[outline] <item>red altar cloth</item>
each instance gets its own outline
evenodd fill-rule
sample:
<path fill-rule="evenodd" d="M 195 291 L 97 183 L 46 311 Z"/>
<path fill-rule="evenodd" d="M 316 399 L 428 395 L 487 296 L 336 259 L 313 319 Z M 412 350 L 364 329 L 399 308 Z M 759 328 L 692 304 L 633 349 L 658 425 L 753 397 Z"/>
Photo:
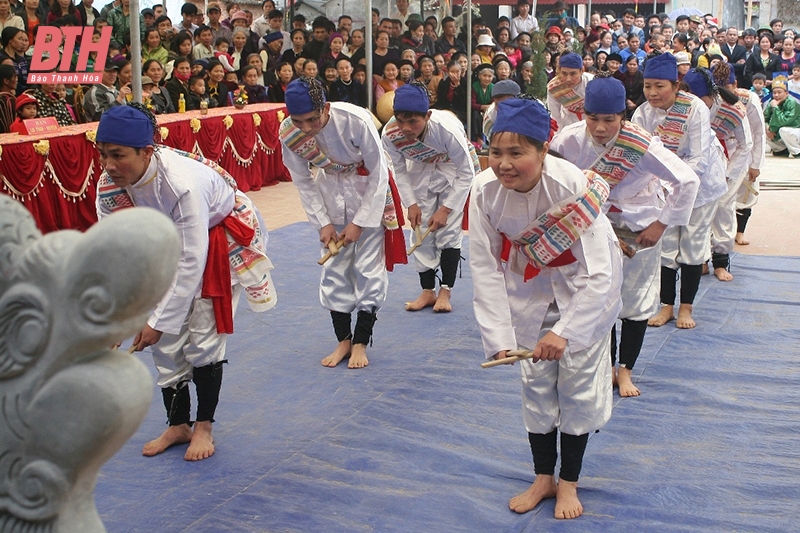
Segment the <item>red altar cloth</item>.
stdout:
<path fill-rule="evenodd" d="M 93 141 L 98 123 L 61 127 L 58 133 L 26 136 L 11 134 L 0 135 L 0 174 L 4 192 L 20 200 L 33 215 L 40 230 L 45 233 L 61 229 L 85 230 L 97 221 L 95 208 L 96 180 L 102 171 Z M 253 104 L 240 110 L 230 107 L 211 109 L 205 117 L 197 111 L 159 116 L 158 122 L 162 132 L 164 145 L 199 154 L 217 162 L 232 175 L 243 192 L 290 180 L 290 176 L 283 164 L 278 133 L 281 118 L 286 111 L 284 104 Z"/>

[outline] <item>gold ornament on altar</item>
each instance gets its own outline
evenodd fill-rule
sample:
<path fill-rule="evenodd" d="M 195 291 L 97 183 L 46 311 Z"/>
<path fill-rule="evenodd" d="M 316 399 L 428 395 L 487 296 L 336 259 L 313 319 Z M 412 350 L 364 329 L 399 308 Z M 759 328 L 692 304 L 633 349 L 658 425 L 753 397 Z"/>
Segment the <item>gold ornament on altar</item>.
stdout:
<path fill-rule="evenodd" d="M 87 140 L 93 143 L 93 144 L 96 143 L 96 137 L 97 131 L 95 130 L 90 130 L 85 132 L 85 136 Z"/>
<path fill-rule="evenodd" d="M 285 118 L 286 116 L 283 110 L 279 110 L 278 112 L 277 110 L 277 117 L 279 122 L 282 122 Z"/>
<path fill-rule="evenodd" d="M 48 140 L 42 140 L 32 144 L 37 154 L 44 156 L 48 156 L 50 148 L 50 144 Z"/>
<path fill-rule="evenodd" d="M 384 94 L 378 101 L 376 105 L 376 114 L 379 120 L 385 125 L 392 117 L 394 113 L 393 109 L 393 105 L 395 94 L 394 90 Z"/>
<path fill-rule="evenodd" d="M 199 119 L 195 118 L 194 118 L 190 120 L 190 126 L 192 130 L 195 134 L 199 132 L 201 128 L 201 123 Z"/>
<path fill-rule="evenodd" d="M 256 113 L 255 113 L 251 116 L 253 116 L 253 120 L 255 127 L 259 127 L 261 124 L 262 120 L 260 116 Z"/>
<path fill-rule="evenodd" d="M 233 120 L 231 116 L 227 115 L 223 118 L 223 122 L 226 127 L 226 129 L 230 129 L 231 128 L 233 124 Z"/>
<path fill-rule="evenodd" d="M 160 127 L 159 130 L 160 135 L 162 141 L 166 140 L 169 134 L 169 132 L 168 128 L 164 127 Z"/>

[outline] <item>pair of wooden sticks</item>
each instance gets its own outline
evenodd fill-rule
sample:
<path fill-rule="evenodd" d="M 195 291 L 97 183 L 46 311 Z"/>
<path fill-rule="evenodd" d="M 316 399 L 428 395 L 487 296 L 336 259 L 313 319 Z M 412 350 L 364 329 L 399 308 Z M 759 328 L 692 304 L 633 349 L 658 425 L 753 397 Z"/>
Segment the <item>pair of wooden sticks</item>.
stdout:
<path fill-rule="evenodd" d="M 511 363 L 525 359 L 529 359 L 533 357 L 533 350 L 511 350 L 507 352 L 507 357 L 502 359 L 488 361 L 481 364 L 481 368 L 490 368 L 492 367 Z"/>
<path fill-rule="evenodd" d="M 329 251 L 318 260 L 318 265 L 324 265 L 328 260 L 337 255 L 338 255 L 342 248 L 344 247 L 345 243 L 344 239 L 339 240 L 338 242 L 333 239 L 330 239 L 327 245 Z"/>
<path fill-rule="evenodd" d="M 427 236 L 431 233 L 432 229 L 430 226 L 423 235 L 421 232 L 419 225 L 414 228 L 414 233 L 416 237 L 416 241 L 407 251 L 407 255 L 410 256 L 422 243 Z"/>

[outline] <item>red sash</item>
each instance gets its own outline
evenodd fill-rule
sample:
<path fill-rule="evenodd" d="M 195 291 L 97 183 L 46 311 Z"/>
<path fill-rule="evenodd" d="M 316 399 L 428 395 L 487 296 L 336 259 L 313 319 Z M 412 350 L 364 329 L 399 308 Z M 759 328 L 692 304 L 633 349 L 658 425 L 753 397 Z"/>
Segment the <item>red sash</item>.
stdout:
<path fill-rule="evenodd" d="M 407 264 L 408 260 L 406 249 L 405 237 L 403 231 L 403 227 L 405 223 L 402 207 L 400 203 L 400 196 L 395 184 L 391 171 L 389 177 L 389 184 L 391 192 L 398 223 L 398 228 L 392 230 L 385 228 L 385 266 L 388 272 L 392 272 L 395 264 Z M 357 174 L 361 176 L 368 176 L 369 172 L 365 167 L 361 166 L 356 169 Z"/>
<path fill-rule="evenodd" d="M 209 229 L 209 242 L 208 253 L 202 282 L 201 297 L 212 300 L 218 334 L 233 334 L 233 319 L 231 277 L 230 271 L 231 265 L 228 255 L 229 247 L 226 235 L 226 230 L 236 242 L 243 246 L 248 246 L 252 241 L 255 235 L 255 230 L 249 227 L 231 215 L 228 215 L 221 223 Z"/>
<path fill-rule="evenodd" d="M 576 259 L 570 250 L 568 249 L 552 261 L 546 266 L 551 267 L 558 267 L 567 265 L 576 262 Z M 510 256 L 510 252 L 513 245 L 505 234 L 501 234 L 502 238 L 501 261 L 508 262 Z M 523 278 L 525 282 L 535 277 L 539 274 L 540 270 L 532 265 L 528 262 L 526 265 Z"/>

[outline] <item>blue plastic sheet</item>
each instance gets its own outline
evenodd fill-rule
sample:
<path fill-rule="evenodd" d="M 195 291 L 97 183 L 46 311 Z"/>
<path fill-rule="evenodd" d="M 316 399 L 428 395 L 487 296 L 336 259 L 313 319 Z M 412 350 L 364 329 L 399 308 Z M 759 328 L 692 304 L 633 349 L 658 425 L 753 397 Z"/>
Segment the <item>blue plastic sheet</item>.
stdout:
<path fill-rule="evenodd" d="M 336 345 L 328 313 L 318 305 L 317 233 L 304 223 L 271 232 L 270 250 L 279 297 L 276 310 L 255 315 L 243 304 L 236 315 L 236 333 L 230 337 L 222 394 L 214 428 L 217 452 L 213 458 L 193 464 L 182 459 L 186 446 L 178 446 L 155 458 L 141 457 L 141 446 L 166 428 L 160 393 L 155 389 L 152 409 L 139 431 L 102 470 L 96 490 L 97 509 L 110 532 L 168 532 L 432 532 L 795 531 L 800 520 L 800 416 L 800 373 L 796 364 L 800 355 L 800 259 L 735 255 L 733 262 L 734 281 L 723 284 L 711 276 L 703 277 L 694 312 L 698 325 L 695 330 L 677 330 L 673 324 L 649 329 L 633 376 L 643 395 L 634 399 L 616 399 L 611 422 L 589 440 L 579 492 L 586 514 L 574 521 L 555 521 L 553 499 L 522 516 L 507 510 L 508 498 L 530 486 L 534 472 L 521 415 L 519 366 L 481 370 L 482 350 L 471 306 L 472 282 L 466 261 L 453 292 L 453 314 L 405 313 L 403 303 L 419 294 L 418 277 L 411 266 L 399 266 L 390 277 L 390 297 L 378 316 L 368 369 L 324 368 L 319 361 Z"/>

